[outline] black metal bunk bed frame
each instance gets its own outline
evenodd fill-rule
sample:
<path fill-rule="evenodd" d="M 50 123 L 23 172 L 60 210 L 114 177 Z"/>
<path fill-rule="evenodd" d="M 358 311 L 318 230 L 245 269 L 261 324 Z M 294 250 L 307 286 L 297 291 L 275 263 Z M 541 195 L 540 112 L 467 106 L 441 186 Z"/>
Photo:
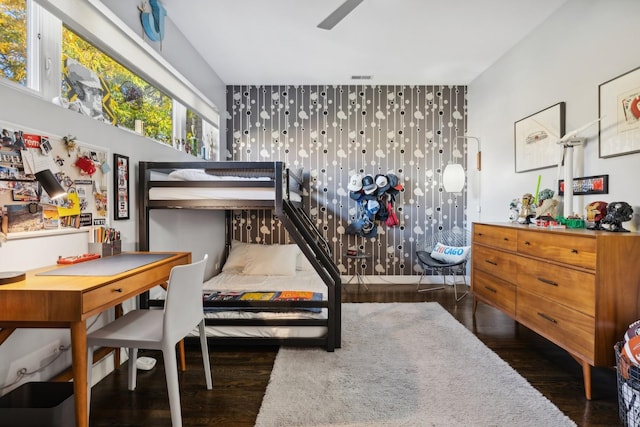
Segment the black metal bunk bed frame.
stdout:
<path fill-rule="evenodd" d="M 294 179 L 302 188 L 302 177 L 297 177 L 284 167 L 283 162 L 143 162 L 139 162 L 138 199 L 139 244 L 141 251 L 149 251 L 149 210 L 154 209 L 211 209 L 226 210 L 227 251 L 230 247 L 232 228 L 231 223 L 232 219 L 231 210 L 258 209 L 273 209 L 293 240 L 298 245 L 327 287 L 327 301 L 203 301 L 206 307 L 327 308 L 327 319 L 206 319 L 207 325 L 226 326 L 323 326 L 327 328 L 327 336 L 316 338 L 215 338 L 216 342 L 241 344 L 320 345 L 331 351 L 341 346 L 341 281 L 340 274 L 331 257 L 329 245 L 303 208 L 303 203 L 290 201 L 288 195 L 290 179 Z M 217 200 L 213 199 L 183 200 L 149 200 L 149 190 L 153 187 L 231 187 L 274 187 L 275 193 L 273 200 Z M 152 181 L 151 170 L 175 170 L 184 168 L 208 170 L 215 174 L 241 174 L 245 176 L 268 176 L 273 179 L 267 181 L 235 182 L 231 184 L 227 181 Z M 157 304 L 145 294 L 140 298 L 141 306 L 145 308 Z"/>

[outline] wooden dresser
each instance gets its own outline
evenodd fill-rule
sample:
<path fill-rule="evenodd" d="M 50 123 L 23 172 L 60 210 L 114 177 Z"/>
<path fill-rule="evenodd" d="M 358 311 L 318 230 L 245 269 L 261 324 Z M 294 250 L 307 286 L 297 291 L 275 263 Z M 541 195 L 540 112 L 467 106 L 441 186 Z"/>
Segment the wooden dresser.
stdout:
<path fill-rule="evenodd" d="M 591 400 L 591 366 L 615 366 L 614 344 L 622 339 L 630 323 L 640 318 L 640 233 L 621 233 L 580 229 L 541 229 L 518 224 L 497 224 L 473 223 L 471 287 L 474 298 L 474 313 L 479 301 L 494 306 L 522 324 L 569 352 L 582 365 L 586 397 Z"/>

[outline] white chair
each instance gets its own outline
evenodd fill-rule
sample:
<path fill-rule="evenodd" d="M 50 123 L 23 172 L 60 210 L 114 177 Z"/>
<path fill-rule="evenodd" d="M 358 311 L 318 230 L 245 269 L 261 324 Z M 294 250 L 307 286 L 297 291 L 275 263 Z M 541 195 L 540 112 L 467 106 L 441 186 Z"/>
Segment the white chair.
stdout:
<path fill-rule="evenodd" d="M 212 390 L 212 382 L 205 328 L 202 298 L 202 286 L 207 255 L 202 260 L 188 265 L 175 266 L 170 272 L 164 310 L 133 310 L 101 328 L 88 334 L 88 361 L 93 360 L 93 346 L 120 347 L 129 348 L 128 376 L 128 389 L 133 391 L 136 386 L 136 364 L 138 348 L 158 350 L 162 349 L 172 422 L 173 427 L 182 426 L 181 410 L 176 352 L 176 344 L 191 332 L 195 326 L 199 325 L 200 339 L 207 389 Z M 88 401 L 90 410 L 91 374 L 91 363 L 89 363 L 88 378 Z"/>

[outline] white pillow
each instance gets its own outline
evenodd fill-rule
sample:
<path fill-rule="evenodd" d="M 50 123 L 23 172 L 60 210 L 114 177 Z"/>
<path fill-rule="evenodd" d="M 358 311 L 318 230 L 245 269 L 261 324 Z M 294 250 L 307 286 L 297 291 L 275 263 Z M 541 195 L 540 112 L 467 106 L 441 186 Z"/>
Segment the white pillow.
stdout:
<path fill-rule="evenodd" d="M 267 245 L 253 244 L 246 247 L 246 262 L 242 272 L 246 275 L 288 276 L 294 276 L 296 271 L 297 259 L 300 250 L 298 246 L 293 244 L 277 245 Z"/>
<path fill-rule="evenodd" d="M 213 180 L 217 179 L 214 176 L 207 174 L 204 169 L 179 169 L 170 173 L 169 176 L 170 180 L 190 181 Z"/>
<path fill-rule="evenodd" d="M 222 271 L 228 271 L 237 270 L 241 271 L 245 267 L 246 261 L 247 246 L 251 245 L 250 244 L 237 241 L 233 239 L 231 246 L 230 252 L 225 263 L 222 268 Z"/>
<path fill-rule="evenodd" d="M 448 263 L 456 263 L 464 261 L 468 257 L 470 250 L 470 246 L 459 247 L 453 246 L 448 246 L 438 242 L 433 249 L 431 253 L 431 257 L 437 260 Z"/>

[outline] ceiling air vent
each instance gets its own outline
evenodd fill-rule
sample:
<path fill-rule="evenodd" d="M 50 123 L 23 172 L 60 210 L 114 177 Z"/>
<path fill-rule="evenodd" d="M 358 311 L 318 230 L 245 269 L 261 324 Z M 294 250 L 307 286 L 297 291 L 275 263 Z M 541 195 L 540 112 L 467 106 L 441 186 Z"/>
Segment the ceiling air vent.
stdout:
<path fill-rule="evenodd" d="M 371 75 L 354 75 L 350 77 L 352 78 L 350 79 L 355 80 L 371 80 L 373 76 Z"/>

